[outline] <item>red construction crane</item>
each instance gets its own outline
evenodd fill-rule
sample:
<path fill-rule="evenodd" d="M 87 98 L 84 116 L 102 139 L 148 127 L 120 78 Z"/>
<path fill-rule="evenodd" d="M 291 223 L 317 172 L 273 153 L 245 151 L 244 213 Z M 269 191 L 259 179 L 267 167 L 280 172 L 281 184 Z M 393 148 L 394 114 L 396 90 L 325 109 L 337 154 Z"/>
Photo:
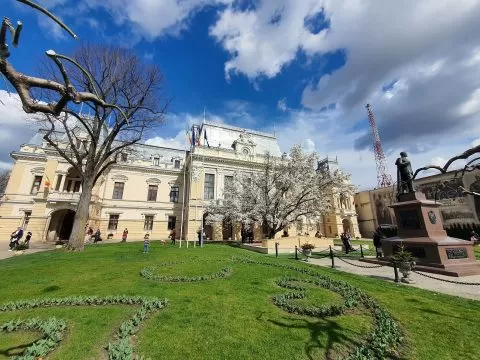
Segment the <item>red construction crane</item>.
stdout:
<path fill-rule="evenodd" d="M 392 177 L 387 171 L 384 152 L 381 143 L 378 131 L 373 113 L 371 109 L 371 105 L 367 104 L 366 106 L 368 114 L 369 122 L 371 128 L 373 141 L 373 147 L 375 156 L 377 175 L 377 180 L 379 188 L 390 186 L 393 184 Z"/>

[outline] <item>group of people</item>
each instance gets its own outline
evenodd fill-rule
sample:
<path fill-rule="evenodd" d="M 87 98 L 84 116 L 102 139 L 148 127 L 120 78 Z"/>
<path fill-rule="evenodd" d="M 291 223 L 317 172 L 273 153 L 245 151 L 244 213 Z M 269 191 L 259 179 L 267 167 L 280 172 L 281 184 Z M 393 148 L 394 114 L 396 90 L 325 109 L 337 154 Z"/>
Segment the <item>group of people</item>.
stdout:
<path fill-rule="evenodd" d="M 102 241 L 100 229 L 99 228 L 94 232 L 92 227 L 88 227 L 87 234 L 86 232 L 88 241 L 94 240 L 92 241 L 95 243 Z"/>
<path fill-rule="evenodd" d="M 21 239 L 22 239 L 24 234 L 24 230 L 20 227 L 18 227 L 15 231 L 11 233 L 10 241 L 9 246 L 9 251 L 12 251 L 16 249 L 20 244 Z M 29 247 L 29 243 L 31 239 L 32 235 L 32 233 L 31 232 L 27 232 L 27 234 L 23 243 L 27 248 Z"/>
<path fill-rule="evenodd" d="M 248 228 L 243 226 L 241 230 L 241 237 L 242 243 L 247 243 L 245 242 L 252 243 L 253 243 L 254 239 L 254 233 L 252 228 L 250 227 Z"/>
<path fill-rule="evenodd" d="M 340 238 L 342 242 L 345 249 L 345 251 L 347 254 L 351 251 L 352 251 L 356 250 L 352 247 L 351 239 L 352 237 L 350 233 L 351 232 L 343 232 L 342 234 L 341 232 Z"/>

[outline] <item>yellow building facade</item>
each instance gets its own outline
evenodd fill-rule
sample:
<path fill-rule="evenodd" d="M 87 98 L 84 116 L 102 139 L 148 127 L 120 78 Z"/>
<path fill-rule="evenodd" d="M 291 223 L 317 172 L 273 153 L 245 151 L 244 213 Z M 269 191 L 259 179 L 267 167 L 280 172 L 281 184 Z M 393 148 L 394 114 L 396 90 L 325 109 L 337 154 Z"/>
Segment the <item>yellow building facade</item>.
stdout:
<path fill-rule="evenodd" d="M 470 195 L 464 194 L 460 187 L 475 192 L 480 192 L 480 170 L 475 170 L 462 175 L 461 172 L 451 171 L 441 175 L 441 173 L 416 179 L 414 181 L 415 190 L 423 192 L 428 200 L 436 201 L 441 205 L 439 209 L 445 227 L 449 227 L 454 224 L 480 224 L 480 199 L 476 199 Z M 379 225 L 385 224 L 396 225 L 396 221 L 394 211 L 389 206 L 396 202 L 396 188 L 394 186 L 364 191 L 355 194 L 355 206 L 359 224 L 360 230 L 366 237 L 372 237 L 375 230 Z"/>
<path fill-rule="evenodd" d="M 95 186 L 92 195 L 88 226 L 100 230 L 103 238 L 121 239 L 124 228 L 129 230 L 128 239 L 141 239 L 148 233 L 151 239 L 167 238 L 174 228 L 178 239 L 198 240 L 198 231 L 203 226 L 207 238 L 211 240 L 240 240 L 240 226 L 235 224 L 216 224 L 208 225 L 204 222 L 206 203 L 223 198 L 224 183 L 237 173 L 260 170 L 265 160 L 265 152 L 282 156 L 275 135 L 248 130 L 226 125 L 205 122 L 197 129 L 201 142 L 190 151 L 140 144 L 121 154 L 119 162 L 100 177 Z M 43 141 L 43 134 L 40 130 L 28 144 L 22 145 L 19 150 L 11 153 L 14 163 L 7 187 L 0 201 L 0 241 L 8 242 L 10 234 L 19 226 L 33 233 L 32 241 L 46 241 L 51 242 L 68 239 L 72 228 L 76 208 L 82 188 L 80 180 L 71 166 Z M 317 229 L 325 236 L 334 237 L 346 230 L 354 236 L 360 236 L 353 204 L 353 197 L 338 199 L 332 197 L 331 201 L 334 205 L 332 213 L 314 221 L 307 221 L 296 228 L 297 233 L 309 233 L 313 236 Z M 260 226 L 254 226 L 255 240 L 261 240 L 264 236 Z"/>

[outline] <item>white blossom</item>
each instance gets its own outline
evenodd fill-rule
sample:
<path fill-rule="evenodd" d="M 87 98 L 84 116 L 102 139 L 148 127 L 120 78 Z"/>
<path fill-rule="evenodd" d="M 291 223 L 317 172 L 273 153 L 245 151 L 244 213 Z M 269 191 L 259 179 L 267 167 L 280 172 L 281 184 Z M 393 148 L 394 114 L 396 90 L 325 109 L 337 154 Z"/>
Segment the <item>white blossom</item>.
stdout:
<path fill-rule="evenodd" d="M 318 157 L 316 153 L 305 153 L 299 145 L 291 149 L 290 155 L 280 158 L 267 155 L 262 169 L 249 173 L 239 173 L 234 176 L 233 182 L 225 185 L 224 198 L 207 206 L 208 217 L 206 221 L 210 223 L 227 219 L 233 222 L 241 222 L 245 224 L 256 222 L 262 225 L 270 237 L 302 219 L 307 219 L 309 222 L 331 211 L 331 203 L 330 198 L 340 196 L 340 194 L 349 195 L 353 194 L 354 188 L 349 182 L 349 177 L 338 170 L 330 172 L 316 172 Z"/>

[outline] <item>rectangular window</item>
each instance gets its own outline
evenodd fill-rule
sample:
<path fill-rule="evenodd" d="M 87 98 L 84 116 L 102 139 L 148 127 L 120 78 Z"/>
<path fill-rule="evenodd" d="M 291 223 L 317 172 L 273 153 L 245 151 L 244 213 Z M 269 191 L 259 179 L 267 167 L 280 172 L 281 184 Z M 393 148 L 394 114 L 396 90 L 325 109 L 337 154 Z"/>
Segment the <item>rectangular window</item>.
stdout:
<path fill-rule="evenodd" d="M 76 181 L 74 185 L 73 192 L 78 192 L 80 191 L 81 181 Z"/>
<path fill-rule="evenodd" d="M 64 186 L 64 191 L 68 191 L 66 192 L 70 191 L 72 183 L 72 180 L 68 180 Z"/>
<path fill-rule="evenodd" d="M 148 190 L 147 201 L 156 201 L 157 197 L 158 187 L 158 185 L 149 185 Z"/>
<path fill-rule="evenodd" d="M 118 225 L 119 215 L 110 215 L 109 218 L 108 226 L 108 230 L 117 230 Z"/>
<path fill-rule="evenodd" d="M 213 200 L 214 198 L 215 175 L 213 174 L 205 174 L 204 193 L 204 199 L 209 200 Z"/>
<path fill-rule="evenodd" d="M 224 179 L 224 199 L 228 199 L 231 197 L 228 191 L 228 189 L 230 189 L 233 184 L 233 180 L 234 180 L 233 176 L 225 176 Z"/>
<path fill-rule="evenodd" d="M 114 187 L 113 193 L 112 195 L 112 199 L 121 199 L 123 198 L 124 184 L 123 182 L 115 182 Z"/>
<path fill-rule="evenodd" d="M 80 148 L 82 144 L 82 140 L 78 139 L 76 141 L 76 149 L 80 149 Z"/>
<path fill-rule="evenodd" d="M 57 192 L 60 188 L 61 182 L 63 178 L 63 175 L 58 175 L 57 178 L 56 187 L 55 185 L 55 189 Z"/>
<path fill-rule="evenodd" d="M 36 194 L 40 189 L 40 188 L 42 181 L 43 176 L 35 176 L 34 179 L 31 190 L 31 194 Z"/>
<path fill-rule="evenodd" d="M 128 154 L 124 153 L 121 153 L 121 160 L 122 162 L 126 162 L 128 159 Z"/>
<path fill-rule="evenodd" d="M 174 163 L 174 168 L 178 168 L 176 169 L 180 168 L 180 160 L 175 160 Z"/>
<path fill-rule="evenodd" d="M 179 197 L 179 187 L 177 186 L 173 186 L 171 187 L 170 196 L 170 202 L 178 203 Z"/>
<path fill-rule="evenodd" d="M 22 226 L 25 231 L 27 227 L 31 215 L 31 211 L 25 211 L 24 214 L 23 224 Z"/>
<path fill-rule="evenodd" d="M 154 216 L 152 215 L 149 215 L 145 216 L 144 226 L 144 230 L 149 231 L 151 231 L 153 228 L 153 222 Z"/>
<path fill-rule="evenodd" d="M 153 165 L 155 166 L 159 166 L 160 164 L 160 158 L 158 157 L 154 157 L 153 160 Z"/>
<path fill-rule="evenodd" d="M 168 230 L 173 230 L 175 229 L 176 221 L 176 217 L 174 216 L 168 216 L 168 224 L 167 226 Z"/>

